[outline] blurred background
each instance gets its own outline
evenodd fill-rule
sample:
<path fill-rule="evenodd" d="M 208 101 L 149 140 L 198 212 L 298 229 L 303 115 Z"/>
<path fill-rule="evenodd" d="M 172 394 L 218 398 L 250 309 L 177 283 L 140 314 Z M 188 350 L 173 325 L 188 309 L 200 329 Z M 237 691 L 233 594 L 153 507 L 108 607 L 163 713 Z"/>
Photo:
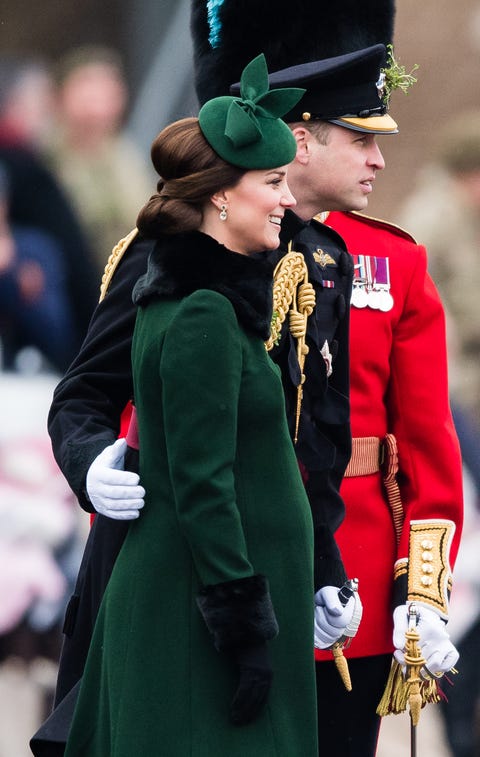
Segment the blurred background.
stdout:
<path fill-rule="evenodd" d="M 171 120 L 198 112 L 193 86 L 188 0 L 82 0 L 81 4 L 54 0 L 7 0 L 0 11 L 0 400 L 3 418 L 0 427 L 0 757 L 29 756 L 27 741 L 50 707 L 58 659 L 63 611 L 75 575 L 88 526 L 88 517 L 79 509 L 53 462 L 45 425 L 53 388 L 78 348 L 97 298 L 101 273 L 113 245 L 133 227 L 138 210 L 154 189 L 155 179 L 148 159 L 151 140 Z M 478 518 L 480 397 L 480 86 L 480 0 L 398 0 L 395 27 L 395 56 L 408 72 L 418 63 L 417 84 L 406 94 L 395 92 L 390 110 L 400 127 L 400 135 L 378 139 L 388 167 L 378 178 L 368 212 L 404 226 L 428 247 L 431 272 L 442 294 L 448 315 L 452 405 L 464 452 L 467 522 L 452 600 L 452 637 L 461 646 L 472 674 L 464 676 L 469 708 L 461 729 L 478 730 L 478 696 L 480 673 L 478 550 L 480 546 Z M 419 753 L 424 757 L 466 757 L 480 754 L 477 740 L 476 751 L 453 751 L 441 711 L 431 706 L 421 718 Z M 390 716 L 382 727 L 379 757 L 402 757 L 409 754 L 408 722 L 401 716 Z"/>

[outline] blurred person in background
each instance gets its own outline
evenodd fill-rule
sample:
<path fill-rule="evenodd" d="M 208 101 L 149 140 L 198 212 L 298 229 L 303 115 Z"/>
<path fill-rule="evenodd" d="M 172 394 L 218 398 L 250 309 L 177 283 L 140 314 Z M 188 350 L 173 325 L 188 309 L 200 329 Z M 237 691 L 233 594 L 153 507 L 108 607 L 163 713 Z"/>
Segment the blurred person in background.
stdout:
<path fill-rule="evenodd" d="M 451 599 L 452 620 L 449 624 L 449 630 L 452 640 L 460 653 L 459 671 L 447 693 L 448 701 L 442 701 L 440 711 L 443 717 L 448 745 L 453 757 L 478 757 L 480 753 L 480 578 L 478 568 L 478 557 L 480 550 L 480 514 L 479 501 L 480 491 L 467 467 L 465 474 L 465 526 L 455 567 L 454 576 L 455 581 Z M 474 451 L 480 460 L 480 446 L 477 438 L 474 442 Z"/>
<path fill-rule="evenodd" d="M 451 394 L 455 411 L 469 415 L 480 431 L 480 244 L 480 109 L 457 113 L 444 124 L 436 140 L 433 158 L 420 172 L 417 188 L 400 210 L 398 217 L 429 250 L 429 270 L 438 287 L 451 319 L 456 341 L 455 361 L 451 361 Z"/>
<path fill-rule="evenodd" d="M 480 257 L 480 109 L 462 111 L 449 118 L 436 138 L 432 159 L 421 169 L 416 190 L 400 210 L 399 221 L 408 224 L 420 241 L 428 246 L 430 271 L 442 295 L 447 310 L 450 386 L 453 416 L 460 442 L 465 473 L 469 483 L 466 514 L 467 520 L 456 569 L 452 605 L 457 620 L 451 631 L 460 655 L 460 673 L 448 694 L 448 705 L 442 707 L 448 741 L 454 757 L 471 757 L 480 753 L 480 721 L 479 714 L 480 680 L 480 589 L 478 578 L 480 463 Z"/>
<path fill-rule="evenodd" d="M 94 254 L 98 273 L 102 275 L 108 256 L 120 237 L 130 230 L 129 223 L 151 192 L 152 174 L 147 160 L 125 132 L 124 119 L 128 104 L 128 91 L 121 59 L 115 50 L 106 47 L 86 46 L 71 50 L 57 65 L 56 127 L 51 133 L 46 155 L 52 168 L 65 188 L 84 225 Z"/>
<path fill-rule="evenodd" d="M 65 606 L 77 570 L 87 523 L 83 524 L 71 493 L 55 463 L 45 427 L 46 414 L 55 380 L 55 375 L 29 376 L 0 371 L 0 395 L 2 399 L 2 423 L 0 427 L 0 753 L 3 757 L 24 757 L 28 732 L 51 707 L 61 640 L 61 630 Z"/>
<path fill-rule="evenodd" d="M 77 514 L 73 506 L 73 499 L 56 465 L 45 437 L 28 435 L 12 439 L 0 438 L 0 664 L 11 657 L 19 658 L 28 664 L 43 656 L 56 664 L 60 652 L 61 626 L 66 599 L 75 565 L 69 567 L 69 555 L 77 530 Z"/>
<path fill-rule="evenodd" d="M 46 165 L 41 152 L 46 134 L 51 124 L 51 103 L 48 71 L 43 63 L 31 58 L 4 56 L 0 58 L 0 161 L 6 174 L 9 188 L 9 220 L 12 225 L 36 228 L 48 235 L 60 251 L 66 275 L 66 285 L 73 316 L 73 331 L 71 351 L 75 352 L 79 347 L 98 297 L 98 278 L 82 226 L 64 192 Z"/>
<path fill-rule="evenodd" d="M 67 291 L 64 261 L 58 244 L 52 236 L 35 227 L 11 224 L 9 218 L 8 179 L 7 174 L 0 162 L 0 341 L 2 349 L 2 368 L 7 370 L 22 369 L 22 352 L 25 348 L 34 347 L 47 362 L 49 368 L 59 373 L 65 371 L 74 355 L 75 334 L 73 313 Z"/>

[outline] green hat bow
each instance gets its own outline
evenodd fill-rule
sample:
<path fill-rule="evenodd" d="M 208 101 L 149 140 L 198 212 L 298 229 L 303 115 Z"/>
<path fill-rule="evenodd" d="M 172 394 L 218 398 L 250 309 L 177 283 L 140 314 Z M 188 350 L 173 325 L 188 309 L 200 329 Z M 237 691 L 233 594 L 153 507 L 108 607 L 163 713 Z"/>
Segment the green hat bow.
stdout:
<path fill-rule="evenodd" d="M 199 124 L 208 142 L 221 157 L 234 165 L 246 168 L 273 168 L 290 162 L 296 154 L 296 144 L 289 128 L 281 119 L 303 96 L 306 90 L 299 88 L 288 88 L 269 90 L 268 72 L 264 55 L 260 54 L 246 66 L 241 75 L 240 88 L 240 97 L 221 97 L 210 100 L 201 109 L 199 115 Z"/>
<path fill-rule="evenodd" d="M 264 55 L 260 54 L 246 66 L 241 75 L 240 88 L 240 98 L 234 98 L 227 112 L 225 127 L 225 134 L 232 142 L 235 147 L 242 147 L 261 139 L 262 135 L 262 129 L 257 117 L 270 118 L 279 118 L 289 111 L 302 97 L 304 90 L 297 88 L 287 88 L 269 91 L 268 72 Z"/>

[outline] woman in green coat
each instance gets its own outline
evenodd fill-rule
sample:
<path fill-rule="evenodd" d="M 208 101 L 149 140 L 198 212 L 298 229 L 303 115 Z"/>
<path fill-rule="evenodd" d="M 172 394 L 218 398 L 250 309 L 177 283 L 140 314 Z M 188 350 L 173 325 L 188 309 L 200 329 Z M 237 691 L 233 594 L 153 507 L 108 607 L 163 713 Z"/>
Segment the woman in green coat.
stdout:
<path fill-rule="evenodd" d="M 272 316 L 272 266 L 258 250 L 276 249 L 284 210 L 296 204 L 287 186 L 287 168 L 297 149 L 289 128 L 278 119 L 302 95 L 302 90 L 269 90 L 265 62 L 261 55 L 243 71 L 241 98 L 221 97 L 204 104 L 197 119 L 185 119 L 166 128 L 153 143 L 152 158 L 160 177 L 157 192 L 138 216 L 140 232 L 157 240 L 146 274 L 137 283 L 133 297 L 139 307 L 132 351 L 134 386 L 140 437 L 140 474 L 147 493 L 142 518 L 133 521 L 115 566 L 100 610 L 65 753 L 69 757 L 317 757 L 313 636 L 312 525 L 309 507 L 286 424 L 281 377 L 265 348 Z"/>

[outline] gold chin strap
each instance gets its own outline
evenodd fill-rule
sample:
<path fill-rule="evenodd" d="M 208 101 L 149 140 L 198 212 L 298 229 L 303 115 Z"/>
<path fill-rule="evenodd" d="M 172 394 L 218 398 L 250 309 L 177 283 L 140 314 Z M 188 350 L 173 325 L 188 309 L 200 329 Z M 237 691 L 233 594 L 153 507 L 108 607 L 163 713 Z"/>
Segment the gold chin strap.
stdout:
<path fill-rule="evenodd" d="M 108 290 L 111 280 L 120 261 L 123 255 L 130 244 L 138 234 L 138 229 L 136 228 L 131 231 L 114 246 L 106 264 L 102 278 L 100 289 L 99 303 L 103 300 Z"/>
<path fill-rule="evenodd" d="M 297 401 L 294 443 L 298 441 L 298 432 L 305 377 L 303 372 L 306 356 L 309 350 L 306 341 L 307 323 L 315 305 L 315 291 L 308 279 L 308 269 L 302 254 L 292 250 L 292 244 L 290 241 L 287 253 L 278 263 L 274 272 L 273 299 L 273 312 L 270 337 L 266 343 L 266 348 L 269 352 L 279 341 L 281 334 L 282 327 L 288 315 L 290 332 L 297 341 L 297 357 L 300 369 L 301 378 L 297 390 Z"/>

